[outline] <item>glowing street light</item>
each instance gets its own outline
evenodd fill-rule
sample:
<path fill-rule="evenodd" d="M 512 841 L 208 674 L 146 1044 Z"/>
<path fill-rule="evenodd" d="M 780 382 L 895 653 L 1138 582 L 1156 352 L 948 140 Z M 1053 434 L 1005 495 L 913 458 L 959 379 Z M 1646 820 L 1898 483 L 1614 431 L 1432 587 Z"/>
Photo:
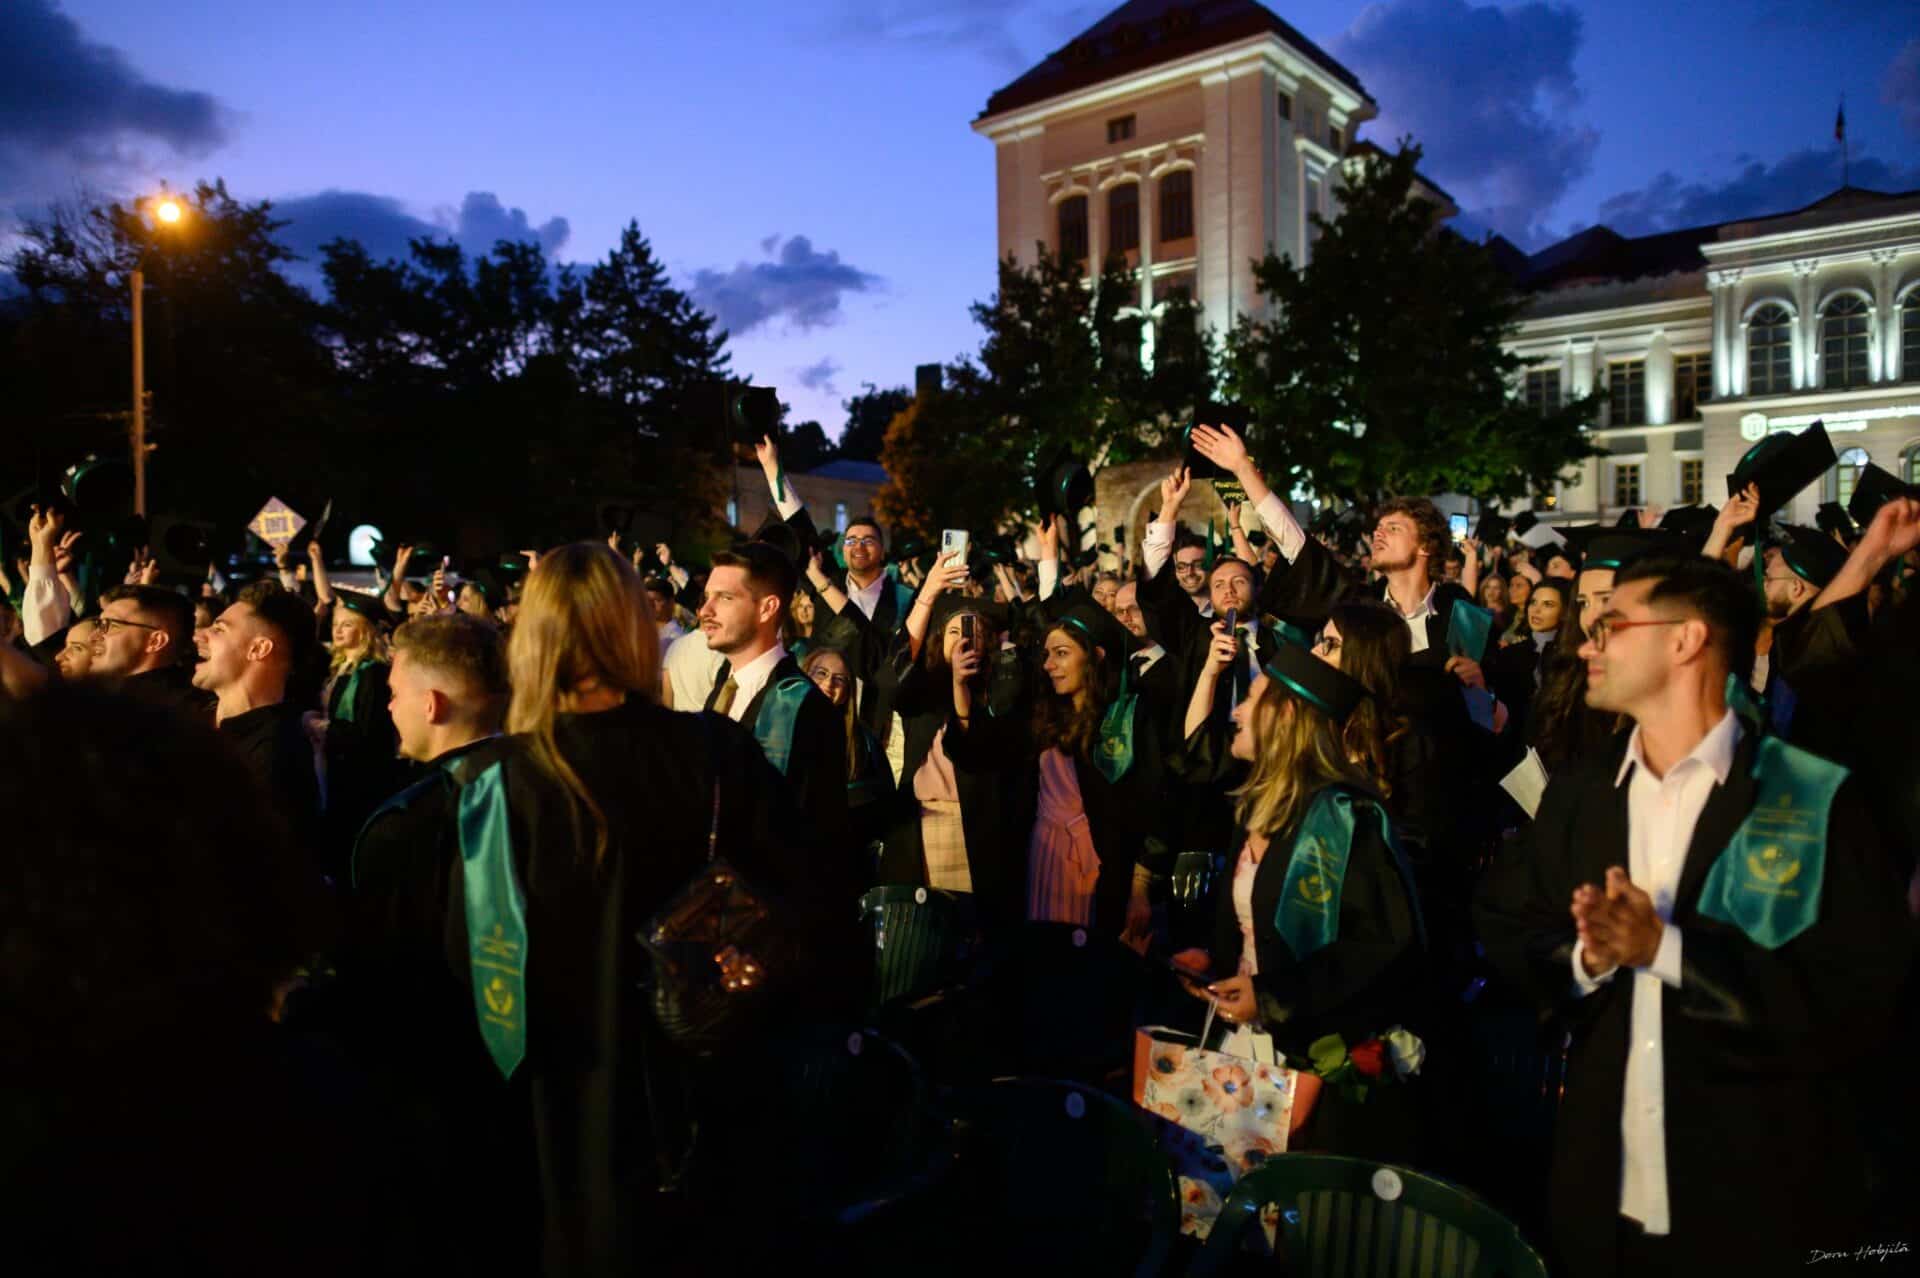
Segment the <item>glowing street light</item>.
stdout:
<path fill-rule="evenodd" d="M 133 368 L 133 413 L 131 429 L 131 446 L 135 488 L 135 513 L 146 515 L 146 455 L 149 450 L 146 440 L 145 419 L 144 335 L 143 312 L 144 271 L 137 265 L 130 276 Z M 184 208 L 174 197 L 164 193 L 145 202 L 157 221 L 166 226 L 176 226 L 183 220 Z"/>

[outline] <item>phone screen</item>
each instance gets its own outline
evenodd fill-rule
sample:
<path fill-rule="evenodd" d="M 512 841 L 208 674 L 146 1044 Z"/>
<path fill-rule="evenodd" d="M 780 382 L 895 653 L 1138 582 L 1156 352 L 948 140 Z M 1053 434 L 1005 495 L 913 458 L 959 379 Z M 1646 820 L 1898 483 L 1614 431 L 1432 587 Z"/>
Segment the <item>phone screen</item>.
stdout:
<path fill-rule="evenodd" d="M 1468 534 L 1468 517 L 1463 514 L 1454 514 L 1449 517 L 1450 532 L 1453 540 L 1458 541 L 1463 540 Z"/>
<path fill-rule="evenodd" d="M 961 635 L 962 641 L 971 644 L 977 643 L 977 617 L 969 612 L 961 616 Z"/>

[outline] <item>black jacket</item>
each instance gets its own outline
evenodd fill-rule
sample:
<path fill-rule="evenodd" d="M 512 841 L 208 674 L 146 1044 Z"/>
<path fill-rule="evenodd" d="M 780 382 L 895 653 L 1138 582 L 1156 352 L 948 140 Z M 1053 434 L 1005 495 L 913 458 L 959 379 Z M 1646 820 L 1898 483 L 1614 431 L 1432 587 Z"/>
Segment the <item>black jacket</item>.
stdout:
<path fill-rule="evenodd" d="M 1912 967 L 1913 944 L 1901 888 L 1854 781 L 1844 784 L 1832 803 L 1819 919 L 1796 939 L 1768 951 L 1736 928 L 1697 913 L 1700 890 L 1713 865 L 1755 803 L 1754 738 L 1740 742 L 1727 783 L 1714 789 L 1694 829 L 1673 902 L 1671 922 L 1682 930 L 1682 985 L 1661 991 L 1667 1178 L 1676 1272 L 1780 1272 L 1803 1263 L 1811 1247 L 1835 1248 L 1854 1238 L 1865 1194 L 1858 1107 L 1873 1104 L 1888 1067 L 1875 1048 L 1893 1028 L 1896 993 Z M 1577 770 L 1554 777 L 1525 840 L 1481 885 L 1475 914 L 1489 961 L 1563 1017 L 1572 1037 L 1557 1128 L 1549 1204 L 1561 1261 L 1569 1275 L 1615 1275 L 1622 1143 L 1620 1123 L 1635 983 L 1623 973 L 1585 998 L 1576 997 L 1570 962 L 1575 936 L 1568 905 L 1577 886 L 1603 883 L 1607 867 L 1628 863 L 1628 784 L 1614 785 L 1625 741 Z"/>
<path fill-rule="evenodd" d="M 285 701 L 256 708 L 218 723 L 218 733 L 240 752 L 241 756 L 297 836 L 311 846 L 320 810 L 319 793 L 313 749 L 302 726 L 302 714 L 299 705 Z"/>

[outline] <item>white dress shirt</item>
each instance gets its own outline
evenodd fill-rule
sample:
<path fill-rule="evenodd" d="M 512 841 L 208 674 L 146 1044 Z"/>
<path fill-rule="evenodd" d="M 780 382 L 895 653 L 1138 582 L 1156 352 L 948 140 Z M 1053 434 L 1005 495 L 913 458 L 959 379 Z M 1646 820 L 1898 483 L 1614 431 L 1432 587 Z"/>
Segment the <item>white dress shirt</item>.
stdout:
<path fill-rule="evenodd" d="M 68 624 L 74 617 L 75 605 L 64 585 L 59 582 L 51 564 L 31 565 L 21 601 L 20 613 L 26 644 L 36 646 Z"/>
<path fill-rule="evenodd" d="M 856 588 L 850 576 L 845 582 L 845 592 L 851 601 L 869 620 L 873 618 L 882 594 L 890 584 L 889 576 L 883 571 L 866 587 Z"/>
<path fill-rule="evenodd" d="M 1408 626 L 1412 653 L 1425 652 L 1429 646 L 1426 620 L 1434 614 L 1433 599 L 1438 583 L 1430 586 L 1429 590 L 1414 610 L 1410 612 L 1403 612 L 1389 590 L 1385 595 L 1385 601 L 1401 616 Z"/>
<path fill-rule="evenodd" d="M 1285 503 L 1272 491 L 1254 509 L 1261 523 L 1285 560 L 1291 564 L 1305 545 L 1306 535 L 1293 518 Z M 1145 571 L 1149 578 L 1157 574 L 1171 553 L 1176 526 L 1173 522 L 1156 521 L 1149 524 L 1143 537 L 1142 549 Z"/>
<path fill-rule="evenodd" d="M 1727 781 L 1742 730 L 1737 717 L 1730 709 L 1685 758 L 1673 765 L 1664 777 L 1656 777 L 1645 763 L 1640 729 L 1636 726 L 1614 784 L 1628 783 L 1629 876 L 1647 894 L 1665 926 L 1652 964 L 1632 972 L 1630 1037 L 1621 1115 L 1623 1146 L 1619 1213 L 1638 1222 L 1647 1235 L 1664 1236 L 1671 1232 L 1667 1171 L 1662 1004 L 1662 986 L 1681 987 L 1682 934 L 1670 921 L 1679 880 L 1697 822 L 1714 789 Z M 1589 978 L 1582 963 L 1583 943 L 1575 942 L 1571 971 L 1582 998 L 1615 978 L 1617 968 Z"/>
<path fill-rule="evenodd" d="M 735 722 L 742 722 L 745 714 L 754 699 L 769 680 L 775 667 L 787 656 L 784 646 L 776 642 L 771 648 L 745 665 L 732 670 L 732 677 L 736 684 L 736 691 L 727 715 Z M 716 682 L 723 682 L 727 674 L 723 671 L 716 674 Z"/>

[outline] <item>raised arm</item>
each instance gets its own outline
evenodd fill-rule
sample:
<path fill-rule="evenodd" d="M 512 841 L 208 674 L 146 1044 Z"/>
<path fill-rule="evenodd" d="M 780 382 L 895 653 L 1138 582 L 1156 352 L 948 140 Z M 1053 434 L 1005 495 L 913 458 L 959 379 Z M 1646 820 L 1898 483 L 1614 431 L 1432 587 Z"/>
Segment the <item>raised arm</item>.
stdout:
<path fill-rule="evenodd" d="M 397 549 L 392 578 L 385 593 L 384 603 L 389 612 L 405 616 L 408 607 L 403 592 L 407 568 L 413 552 L 412 546 L 408 544 L 400 544 Z"/>
<path fill-rule="evenodd" d="M 756 457 L 766 478 L 775 507 L 783 520 L 790 520 L 805 507 L 797 493 L 786 479 L 781 463 L 777 444 L 771 436 L 765 436 L 755 446 Z"/>
<path fill-rule="evenodd" d="M 1206 660 L 1199 672 L 1187 707 L 1182 736 L 1189 739 L 1207 724 L 1212 714 L 1219 679 L 1237 657 L 1239 651 L 1238 640 L 1227 630 L 1225 620 L 1212 624 L 1212 637 Z"/>
<path fill-rule="evenodd" d="M 1291 563 L 1298 557 L 1307 539 L 1283 500 L 1271 490 L 1258 466 L 1252 460 L 1241 437 L 1229 427 L 1197 426 L 1193 434 L 1195 450 L 1233 475 L 1242 487 L 1284 560 Z"/>
<path fill-rule="evenodd" d="M 1709 537 L 1702 550 L 1703 557 L 1719 560 L 1725 552 L 1734 530 L 1756 518 L 1759 499 L 1758 485 L 1749 485 L 1744 491 L 1730 498 L 1717 515 Z"/>
<path fill-rule="evenodd" d="M 1920 544 L 1920 499 L 1897 498 L 1886 502 L 1874 516 L 1867 529 L 1841 569 L 1814 601 L 1812 608 L 1818 611 L 1864 592 L 1884 568 Z"/>
<path fill-rule="evenodd" d="M 322 611 L 332 606 L 335 600 L 325 565 L 323 551 L 317 540 L 309 540 L 307 547 L 311 578 L 314 586 L 316 598 L 316 611 Z"/>

